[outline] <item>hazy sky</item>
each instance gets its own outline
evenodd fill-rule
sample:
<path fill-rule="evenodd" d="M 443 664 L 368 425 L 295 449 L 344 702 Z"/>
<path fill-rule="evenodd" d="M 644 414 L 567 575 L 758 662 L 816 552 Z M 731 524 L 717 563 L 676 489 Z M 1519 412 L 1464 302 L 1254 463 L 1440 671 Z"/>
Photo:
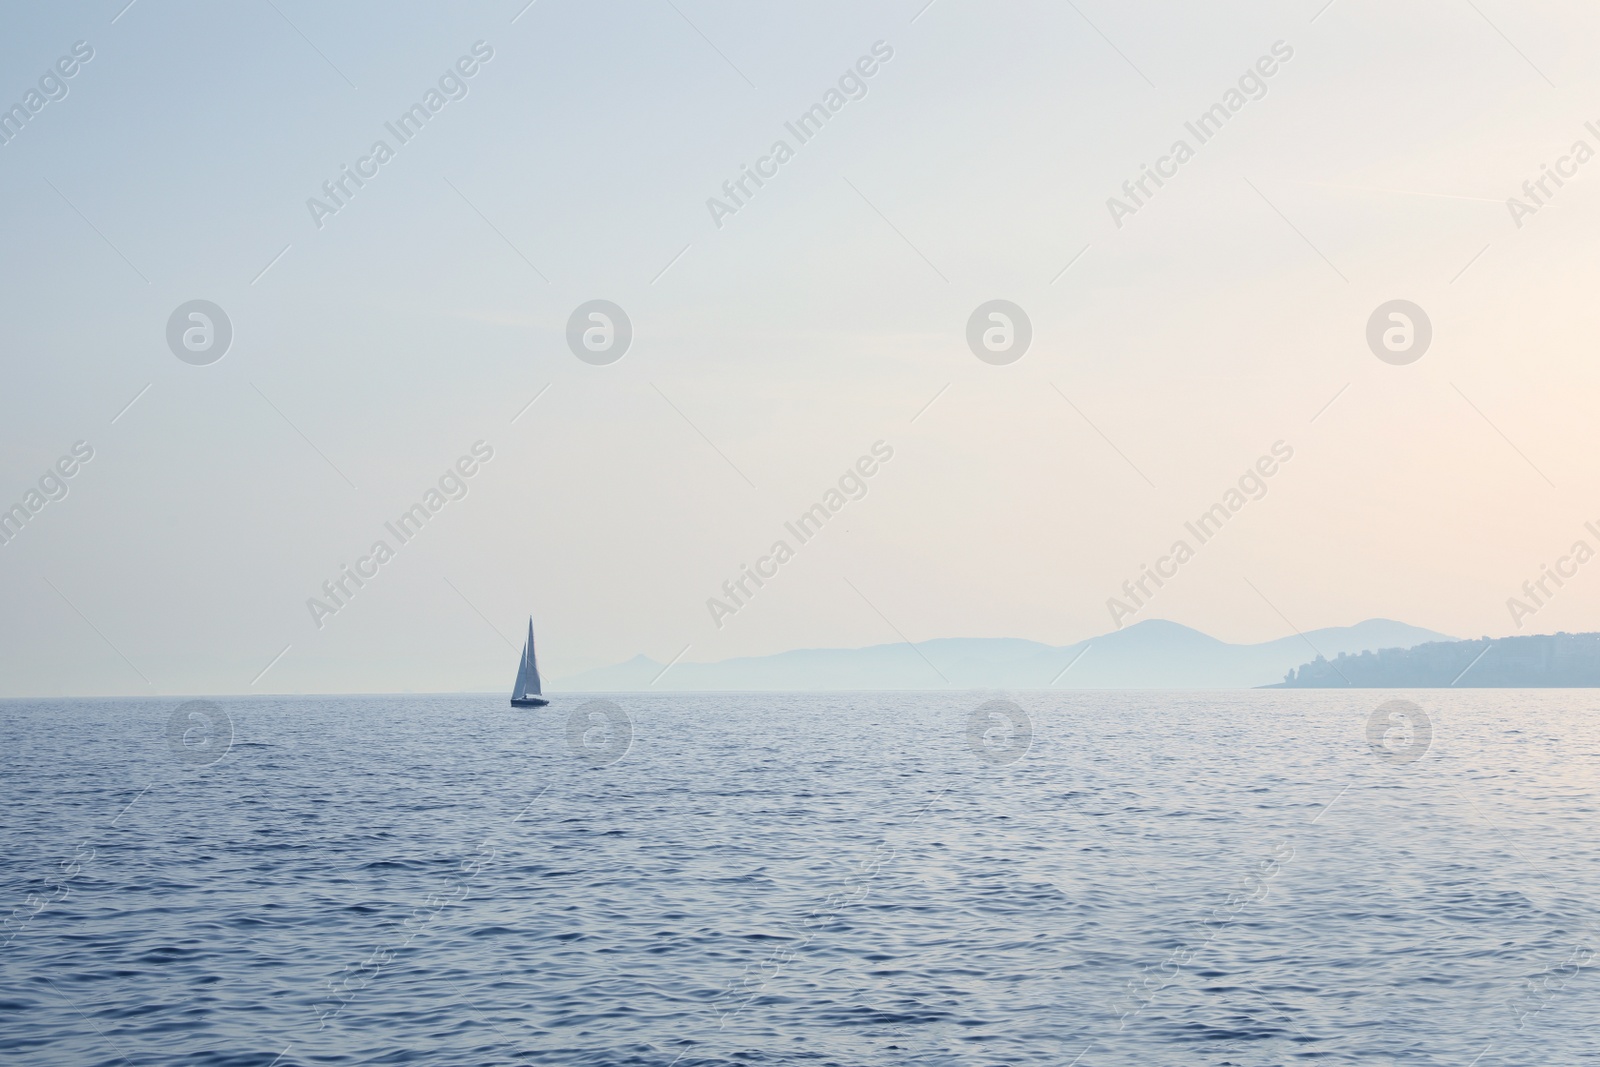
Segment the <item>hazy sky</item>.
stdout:
<path fill-rule="evenodd" d="M 0 550 L 0 695 L 507 689 L 530 613 L 547 679 L 643 653 L 663 662 L 951 636 L 1017 636 L 1065 644 L 1112 628 L 1107 602 L 1182 539 L 1195 551 L 1132 618 L 1167 617 L 1240 642 L 1383 615 L 1461 636 L 1599 629 L 1600 562 L 1587 561 L 1516 628 L 1506 602 L 1581 539 L 1600 549 L 1600 463 L 1594 453 L 1600 164 L 1600 132 L 1600 10 L 1574 1 L 979 3 L 972 0 L 756 5 L 705 0 L 440 4 L 110 2 L 19 7 L 0 41 L 0 105 L 15 105 L 0 153 L 4 219 L 0 506 L 31 512 Z M 613 301 L 632 322 L 631 346 L 609 365 L 581 361 L 568 346 L 568 317 L 589 300 Z M 1390 300 L 1414 301 L 1431 321 L 1432 343 L 1414 363 L 1386 363 L 1368 346 L 1368 318 Z M 1021 307 L 1033 336 L 1020 360 L 995 365 L 968 348 L 968 317 L 992 299 Z M 168 319 L 195 299 L 221 307 L 233 332 L 223 358 L 174 355 Z M 787 528 L 879 442 L 892 452 L 821 530 L 803 545 Z M 1293 453 L 1204 545 L 1186 529 L 1279 442 Z M 793 555 L 742 603 L 721 592 L 782 539 Z M 406 544 L 384 525 L 431 499 L 438 509 Z M 348 565 L 371 575 L 337 606 L 321 589 Z M 829 118 L 804 142 L 787 126 L 819 103 Z M 1203 143 L 1188 126 L 1217 104 L 1227 120 Z M 428 119 L 403 142 L 389 127 L 417 103 Z M 728 198 L 746 166 L 770 175 Z M 740 609 L 713 622 L 709 597 Z"/>

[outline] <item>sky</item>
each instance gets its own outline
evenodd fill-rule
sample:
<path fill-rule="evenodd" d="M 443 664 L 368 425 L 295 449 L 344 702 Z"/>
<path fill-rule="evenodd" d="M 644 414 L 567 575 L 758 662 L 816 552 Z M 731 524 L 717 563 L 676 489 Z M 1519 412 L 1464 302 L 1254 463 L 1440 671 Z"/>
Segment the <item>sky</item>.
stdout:
<path fill-rule="evenodd" d="M 452 691 L 508 688 L 530 615 L 548 680 L 644 654 L 662 663 L 946 637 L 1020 637 L 1064 645 L 1146 618 L 1170 618 L 1238 643 L 1384 616 L 1463 637 L 1599 629 L 1600 565 L 1572 548 L 1600 549 L 1600 467 L 1594 454 L 1600 150 L 1600 10 L 1564 0 L 979 3 L 974 0 L 753 5 L 707 0 L 424 4 L 109 2 L 18 7 L 0 44 L 0 106 L 16 105 L 1 148 L 0 508 L 22 507 L 0 550 L 0 696 Z M 601 353 L 583 349 L 590 301 L 626 314 Z M 829 518 L 803 540 L 785 526 L 819 503 Z M 1185 526 L 1220 503 L 1228 518 L 1203 541 Z M 403 539 L 389 528 L 418 504 L 428 518 Z M 803 140 L 790 127 L 816 105 L 827 118 Z"/>

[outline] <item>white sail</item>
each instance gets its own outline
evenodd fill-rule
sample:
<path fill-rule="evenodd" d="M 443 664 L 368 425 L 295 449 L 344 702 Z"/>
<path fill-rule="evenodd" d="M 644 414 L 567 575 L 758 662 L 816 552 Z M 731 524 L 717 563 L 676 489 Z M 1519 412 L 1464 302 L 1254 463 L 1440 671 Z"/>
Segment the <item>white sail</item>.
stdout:
<path fill-rule="evenodd" d="M 529 649 L 525 646 L 522 656 L 519 661 L 519 666 L 511 700 L 522 700 L 526 694 L 526 687 L 528 656 Z"/>
<path fill-rule="evenodd" d="M 542 691 L 540 678 L 537 666 L 532 622 L 530 617 L 524 655 L 524 662 L 519 671 L 519 696 L 534 695 L 541 695 Z"/>

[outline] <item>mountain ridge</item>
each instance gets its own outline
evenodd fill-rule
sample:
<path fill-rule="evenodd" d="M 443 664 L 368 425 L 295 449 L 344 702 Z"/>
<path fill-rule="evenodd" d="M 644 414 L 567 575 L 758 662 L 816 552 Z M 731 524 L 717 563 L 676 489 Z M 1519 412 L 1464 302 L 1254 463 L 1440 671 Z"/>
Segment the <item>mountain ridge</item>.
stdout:
<path fill-rule="evenodd" d="M 1369 619 L 1347 627 L 1329 627 L 1254 644 L 1231 644 L 1175 621 L 1151 619 L 1069 645 L 1056 646 L 1021 638 L 939 638 L 913 643 L 882 644 L 853 649 L 815 648 L 702 663 L 663 664 L 644 656 L 556 680 L 553 686 L 570 691 L 619 692 L 642 690 L 709 691 L 821 691 L 962 688 L 1252 688 L 1280 682 L 1287 671 L 1318 655 L 1356 654 L 1387 648 L 1407 648 L 1433 641 L 1455 641 L 1452 637 L 1389 619 Z"/>

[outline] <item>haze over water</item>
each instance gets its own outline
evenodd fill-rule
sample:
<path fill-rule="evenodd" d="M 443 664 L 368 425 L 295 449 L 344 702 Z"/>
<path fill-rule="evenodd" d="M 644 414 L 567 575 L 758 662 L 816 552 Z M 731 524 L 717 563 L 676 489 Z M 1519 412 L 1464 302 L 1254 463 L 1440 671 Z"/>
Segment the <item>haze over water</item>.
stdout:
<path fill-rule="evenodd" d="M 1014 694 L 1032 737 L 985 717 L 968 745 L 975 694 L 621 695 L 633 736 L 625 753 L 607 747 L 608 733 L 567 735 L 573 697 L 531 714 L 493 697 L 247 699 L 222 702 L 235 728 L 231 750 L 169 737 L 166 701 L 10 701 L 0 719 L 0 837 L 7 907 L 69 891 L 18 925 L 0 960 L 0 1045 L 8 1062 L 31 1064 L 924 1064 L 1377 1063 L 1580 1064 L 1600 1054 L 1600 1007 L 1593 970 L 1600 862 L 1593 835 L 1600 698 L 1586 691 L 1409 693 L 1426 712 L 1432 739 L 1414 762 L 1388 763 L 1368 744 L 1367 723 L 1384 693 Z"/>
<path fill-rule="evenodd" d="M 1594 629 L 1600 608 L 1593 415 L 1600 398 L 1593 356 L 1600 11 L 1591 3 L 1216 0 L 1205 5 L 814 0 L 757 7 L 728 0 L 218 4 L 67 0 L 17 8 L 0 43 L 4 391 L 0 389 L 0 598 L 0 696 L 487 691 L 510 683 L 508 639 L 534 615 L 548 680 L 645 657 L 663 665 L 942 638 L 1016 638 L 1066 646 L 1145 619 L 1171 619 L 1237 644 L 1384 617 L 1459 637 Z"/>

